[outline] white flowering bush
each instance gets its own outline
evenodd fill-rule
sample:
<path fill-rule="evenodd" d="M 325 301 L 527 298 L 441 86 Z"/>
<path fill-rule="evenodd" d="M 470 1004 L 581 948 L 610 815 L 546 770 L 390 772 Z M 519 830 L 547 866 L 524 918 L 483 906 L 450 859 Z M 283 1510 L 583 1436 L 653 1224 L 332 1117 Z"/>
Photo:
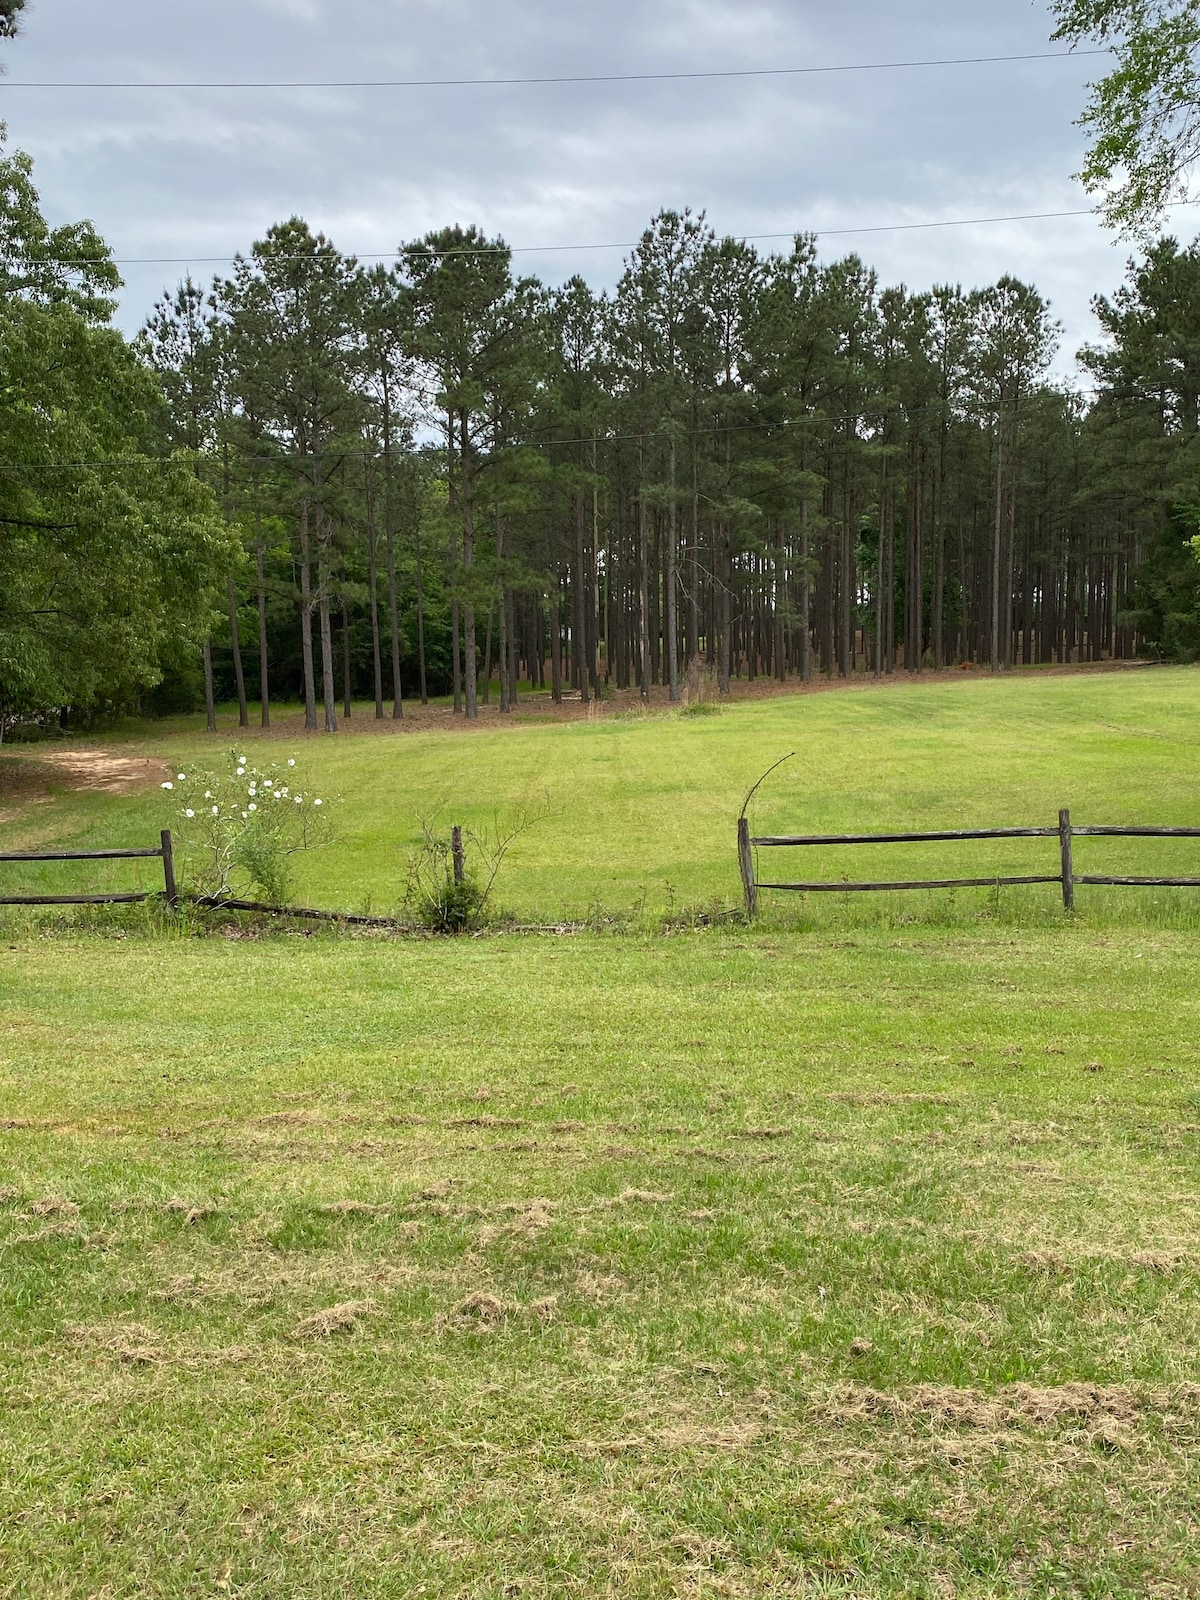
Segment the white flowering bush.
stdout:
<path fill-rule="evenodd" d="M 295 759 L 263 767 L 252 764 L 235 749 L 228 754 L 228 770 L 223 775 L 201 770 L 181 771 L 161 785 L 174 802 L 173 832 L 179 837 L 181 859 L 187 879 L 197 892 L 215 898 L 260 896 L 274 904 L 285 904 L 290 889 L 292 858 L 299 853 L 331 842 L 330 803 L 301 784 Z"/>

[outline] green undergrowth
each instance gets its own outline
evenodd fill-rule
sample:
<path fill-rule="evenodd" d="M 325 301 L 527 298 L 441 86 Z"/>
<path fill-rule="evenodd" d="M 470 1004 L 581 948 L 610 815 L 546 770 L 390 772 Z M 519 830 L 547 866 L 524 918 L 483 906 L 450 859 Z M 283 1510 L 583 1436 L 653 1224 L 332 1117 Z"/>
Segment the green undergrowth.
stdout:
<path fill-rule="evenodd" d="M 189 940 L 24 929 L 0 941 L 0 1596 L 526 1596 L 1181 1597 L 1194 1595 L 1200 1475 L 1200 1014 L 1193 935 L 1164 929 L 1061 926 L 867 927 L 838 936 L 725 926 L 674 937 L 387 940 L 331 934 Z"/>
<path fill-rule="evenodd" d="M 1064 914 L 1058 890 L 1040 895 L 1027 890 L 907 892 L 887 895 L 765 896 L 757 917 L 749 924 L 741 903 L 719 898 L 694 906 L 648 907 L 643 901 L 627 908 L 586 907 L 577 920 L 531 923 L 512 910 L 489 908 L 477 923 L 463 930 L 438 928 L 416 918 L 411 907 L 402 904 L 368 928 L 340 919 L 318 920 L 217 908 L 187 907 L 172 913 L 158 897 L 136 906 L 0 907 L 0 938 L 72 939 L 85 936 L 112 939 L 180 940 L 218 938 L 265 942 L 299 938 L 338 941 L 422 940 L 457 937 L 499 939 L 537 934 L 667 937 L 721 930 L 836 938 L 840 933 L 922 930 L 948 933 L 984 930 L 1112 932 L 1165 931 L 1200 934 L 1200 893 L 1194 890 L 1079 890 L 1075 911 Z"/>

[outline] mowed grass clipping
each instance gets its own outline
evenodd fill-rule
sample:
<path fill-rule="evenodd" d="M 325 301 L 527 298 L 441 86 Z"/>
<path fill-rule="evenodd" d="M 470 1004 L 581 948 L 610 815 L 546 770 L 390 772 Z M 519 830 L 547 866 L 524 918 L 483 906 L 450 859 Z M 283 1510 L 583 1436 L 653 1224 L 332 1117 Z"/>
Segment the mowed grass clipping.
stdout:
<path fill-rule="evenodd" d="M 0 946 L 0 1451 L 0 1595 L 45 1597 L 622 1596 L 1193 1596 L 1200 1543 L 1200 1303 L 1196 939 L 1174 931 L 864 931 L 837 939 L 724 930 L 666 938 L 505 939 L 430 944 L 294 938 L 258 943 L 29 937 Z"/>
<path fill-rule="evenodd" d="M 1182 669 L 899 683 L 736 703 L 703 718 L 659 711 L 564 724 L 522 717 L 514 725 L 375 733 L 366 707 L 335 737 L 225 729 L 215 737 L 146 727 L 119 740 L 79 740 L 123 753 L 164 758 L 180 770 L 218 762 L 232 744 L 258 762 L 298 755 L 303 783 L 313 792 L 337 797 L 338 845 L 301 861 L 295 891 L 302 903 L 391 914 L 403 898 L 409 855 L 420 839 L 419 817 L 481 829 L 510 825 L 523 810 L 549 812 L 511 851 L 497 884 L 496 907 L 527 921 L 545 922 L 740 904 L 734 828 L 746 792 L 779 756 L 796 753 L 757 794 L 751 813 L 754 831 L 820 833 L 1055 825 L 1062 805 L 1082 824 L 1200 825 L 1200 670 Z M 766 879 L 901 879 L 1052 873 L 1058 870 L 1057 840 L 761 853 L 760 875 Z M 67 794 L 10 814 L 0 826 L 2 847 L 147 845 L 175 819 L 169 797 L 157 789 L 139 797 Z M 1060 902 L 1053 887 L 896 898 L 766 900 L 768 914 L 800 926 L 919 916 L 951 919 L 985 909 L 1020 918 L 1049 915 Z M 1078 841 L 1079 872 L 1200 876 L 1197 841 Z M 22 868 L 0 867 L 11 889 L 156 886 L 154 864 Z M 1196 894 L 1080 889 L 1080 914 L 1106 921 L 1183 918 L 1193 923 Z"/>

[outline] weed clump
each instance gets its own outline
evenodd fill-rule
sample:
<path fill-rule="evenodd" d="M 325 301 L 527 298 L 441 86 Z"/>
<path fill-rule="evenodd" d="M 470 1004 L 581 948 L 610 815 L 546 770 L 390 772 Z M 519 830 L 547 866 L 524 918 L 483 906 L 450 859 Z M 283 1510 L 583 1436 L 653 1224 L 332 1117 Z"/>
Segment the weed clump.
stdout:
<path fill-rule="evenodd" d="M 510 848 L 520 836 L 550 814 L 549 803 L 544 801 L 536 810 L 522 809 L 511 824 L 503 827 L 497 818 L 490 828 L 479 830 L 454 827 L 448 839 L 434 831 L 435 819 L 419 818 L 422 836 L 418 848 L 410 854 L 404 904 L 418 924 L 439 935 L 460 935 L 482 929 L 493 921 L 491 899 L 497 876 Z"/>

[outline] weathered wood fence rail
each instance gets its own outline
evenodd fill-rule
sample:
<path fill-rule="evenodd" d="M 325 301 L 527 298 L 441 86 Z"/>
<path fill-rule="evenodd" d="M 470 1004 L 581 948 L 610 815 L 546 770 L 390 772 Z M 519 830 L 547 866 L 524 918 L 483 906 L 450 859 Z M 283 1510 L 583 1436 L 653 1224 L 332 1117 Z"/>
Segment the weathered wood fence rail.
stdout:
<path fill-rule="evenodd" d="M 166 902 L 175 910 L 180 902 L 176 883 L 172 837 L 170 830 L 162 830 L 159 848 L 139 849 L 114 849 L 94 851 L 26 852 L 0 852 L 0 862 L 50 862 L 153 859 L 162 860 Z M 158 891 L 142 891 L 87 894 L 15 896 L 0 894 L 0 905 L 59 905 L 136 903 L 150 898 Z"/>
<path fill-rule="evenodd" d="M 1079 874 L 1074 871 L 1073 839 L 1080 837 L 1200 838 L 1200 827 L 1107 826 L 1073 826 L 1069 810 L 1063 809 L 1057 826 L 875 834 L 796 836 L 751 836 L 748 818 L 743 815 L 738 822 L 739 863 L 748 916 L 757 915 L 759 890 L 805 893 L 878 892 L 1060 883 L 1065 910 L 1074 910 L 1076 885 L 1152 887 L 1200 887 L 1200 877 L 1143 877 Z M 1014 876 L 995 875 L 930 880 L 842 882 L 767 882 L 757 878 L 754 853 L 755 849 L 967 841 L 1013 838 L 1058 838 L 1060 845 L 1060 869 L 1058 873 Z"/>

